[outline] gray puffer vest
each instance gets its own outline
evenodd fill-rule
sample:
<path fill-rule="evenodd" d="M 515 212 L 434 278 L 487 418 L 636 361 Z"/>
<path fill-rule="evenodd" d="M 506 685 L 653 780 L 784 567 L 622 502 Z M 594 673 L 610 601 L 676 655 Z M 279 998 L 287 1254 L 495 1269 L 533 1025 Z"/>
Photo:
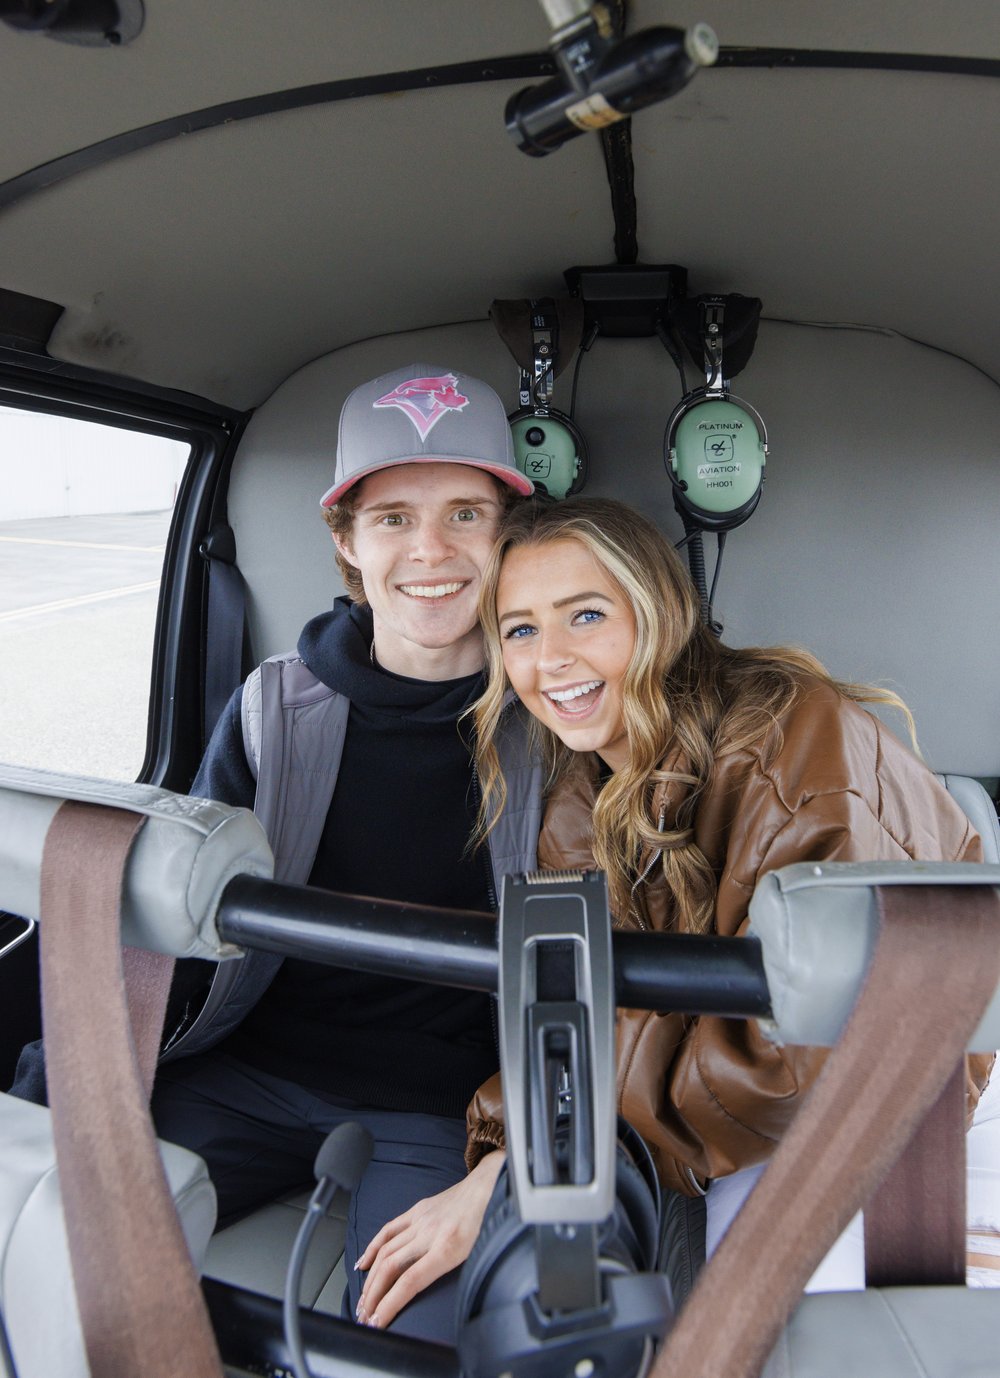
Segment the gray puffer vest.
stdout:
<path fill-rule="evenodd" d="M 243 688 L 242 713 L 244 752 L 257 781 L 254 811 L 267 833 L 275 860 L 275 879 L 301 885 L 308 882 L 336 785 L 351 701 L 316 678 L 296 653 L 269 658 L 252 673 Z M 488 843 L 495 883 L 507 874 L 534 870 L 542 809 L 541 766 L 529 758 L 527 736 L 519 707 L 509 707 L 496 742 L 507 789 L 507 800 L 503 814 L 489 836 Z M 282 958 L 264 952 L 248 952 L 243 959 L 220 963 L 201 1012 L 164 1053 L 164 1060 L 205 1051 L 232 1032 L 266 991 L 280 967 Z"/>

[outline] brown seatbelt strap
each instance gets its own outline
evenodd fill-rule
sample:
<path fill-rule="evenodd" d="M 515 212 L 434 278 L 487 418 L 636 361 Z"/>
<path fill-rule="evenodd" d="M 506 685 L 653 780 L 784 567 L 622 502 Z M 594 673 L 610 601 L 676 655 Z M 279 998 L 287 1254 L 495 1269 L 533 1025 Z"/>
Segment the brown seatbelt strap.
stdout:
<path fill-rule="evenodd" d="M 806 1102 L 777 1147 L 769 1165 L 705 1268 L 653 1366 L 652 1378 L 756 1378 L 813 1271 L 908 1142 L 926 1110 L 948 1082 L 1000 978 L 1000 898 L 991 888 L 975 886 L 892 886 L 878 889 L 882 925 L 866 983 L 841 1039 L 831 1053 Z"/>
<path fill-rule="evenodd" d="M 221 1378 L 223 1366 L 165 1176 L 147 1107 L 147 1091 L 130 1034 L 121 954 L 119 913 L 124 870 L 130 847 L 144 818 L 117 809 L 67 802 L 57 811 L 46 838 L 41 877 L 40 932 L 43 1028 L 57 1165 L 77 1299 L 92 1378 Z M 152 1012 L 146 1027 L 162 1027 L 162 991 L 157 991 L 156 970 L 140 1004 Z M 142 1055 L 151 1080 L 148 1047 Z M 163 962 L 152 963 L 162 978 Z"/>
<path fill-rule="evenodd" d="M 151 1093 L 157 1065 L 174 965 L 173 959 L 164 955 L 129 946 L 120 948 L 129 1026 L 147 1102 Z"/>
<path fill-rule="evenodd" d="M 864 1209 L 865 1269 L 867 1286 L 964 1285 L 966 1270 L 966 1166 L 965 1162 L 966 1072 L 964 1058 L 955 1068 L 944 1089 Z"/>

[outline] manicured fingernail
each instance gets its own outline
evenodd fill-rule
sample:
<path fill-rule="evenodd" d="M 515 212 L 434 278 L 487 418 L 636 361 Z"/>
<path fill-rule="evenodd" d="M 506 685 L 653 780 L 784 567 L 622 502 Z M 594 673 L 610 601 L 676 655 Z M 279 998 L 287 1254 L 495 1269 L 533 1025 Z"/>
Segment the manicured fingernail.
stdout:
<path fill-rule="evenodd" d="M 360 1257 L 353 1266 L 354 1271 L 358 1271 L 360 1268 Z"/>
<path fill-rule="evenodd" d="M 363 1319 L 365 1314 L 363 1304 L 360 1299 L 357 1304 L 355 1313 L 356 1319 L 362 1323 L 364 1323 Z"/>
<path fill-rule="evenodd" d="M 372 1328 L 379 1328 L 380 1322 L 377 1313 L 374 1313 L 367 1321 L 368 1326 Z"/>

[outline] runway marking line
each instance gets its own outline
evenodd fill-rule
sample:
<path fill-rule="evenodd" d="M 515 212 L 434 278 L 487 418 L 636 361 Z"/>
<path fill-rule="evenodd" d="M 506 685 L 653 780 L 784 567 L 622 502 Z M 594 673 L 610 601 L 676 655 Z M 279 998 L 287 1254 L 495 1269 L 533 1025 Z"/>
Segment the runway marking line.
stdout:
<path fill-rule="evenodd" d="M 0 613 L 0 624 L 28 617 L 71 608 L 160 588 L 160 579 L 142 583 L 53 601 L 25 608 Z"/>
<path fill-rule="evenodd" d="M 0 542 L 21 544 L 108 550 L 145 553 L 163 553 L 165 545 L 140 546 L 44 538 L 21 537 L 0 535 Z"/>

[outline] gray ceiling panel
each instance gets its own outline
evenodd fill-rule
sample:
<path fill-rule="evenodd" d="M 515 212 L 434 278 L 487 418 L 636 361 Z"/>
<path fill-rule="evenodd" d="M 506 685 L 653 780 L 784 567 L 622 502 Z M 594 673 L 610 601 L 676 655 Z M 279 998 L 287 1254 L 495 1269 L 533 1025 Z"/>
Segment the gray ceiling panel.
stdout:
<path fill-rule="evenodd" d="M 508 89 L 490 87 L 491 105 L 484 106 L 480 87 L 370 99 L 241 122 L 131 155 L 15 205 L 0 216 L 0 260 L 5 261 L 4 286 L 68 305 L 49 349 L 59 358 L 110 369 L 243 407 L 261 401 L 283 377 L 308 359 L 346 342 L 425 323 L 485 317 L 493 297 L 562 289 L 561 270 L 573 263 L 610 259 L 613 230 L 599 143 L 580 139 L 558 160 L 532 161 L 516 153 L 498 118 Z"/>
<path fill-rule="evenodd" d="M 332 348 L 389 331 L 483 317 L 492 297 L 561 290 L 563 268 L 614 259 L 614 228 L 600 141 L 588 135 L 542 161 L 520 155 L 502 128 L 504 101 L 522 83 L 490 82 L 365 98 L 248 119 L 178 137 L 75 174 L 0 211 L 0 286 L 66 307 L 49 347 L 52 355 L 245 408 L 265 398 L 292 369 Z M 1000 156 L 1000 80 L 932 73 L 720 68 L 700 74 L 677 98 L 638 114 L 632 125 L 640 257 L 689 267 L 693 290 L 737 290 L 761 295 L 770 314 L 886 325 L 961 352 L 989 370 L 1000 366 L 995 242 Z M 13 176 L 108 137 L 224 102 L 320 82 L 542 49 L 549 33 L 536 0 L 473 7 L 458 0 L 270 3 L 260 0 L 148 0 L 143 33 L 123 49 L 84 49 L 0 27 L 0 84 L 6 116 L 0 176 Z M 730 48 L 754 45 L 1000 58 L 1000 7 L 975 3 L 781 4 L 760 0 L 638 0 L 628 7 L 629 27 L 706 19 Z"/>
<path fill-rule="evenodd" d="M 224 102 L 299 86 L 543 49 L 549 32 L 536 0 L 513 0 L 475 7 L 447 0 L 414 5 L 410 0 L 364 0 L 362 25 L 357 0 L 296 0 L 292 5 L 253 0 L 145 0 L 146 25 L 134 43 L 122 48 L 83 49 L 0 26 L 0 88 L 6 108 L 28 116 L 6 124 L 0 151 L 0 181 L 72 150 L 135 128 Z"/>

